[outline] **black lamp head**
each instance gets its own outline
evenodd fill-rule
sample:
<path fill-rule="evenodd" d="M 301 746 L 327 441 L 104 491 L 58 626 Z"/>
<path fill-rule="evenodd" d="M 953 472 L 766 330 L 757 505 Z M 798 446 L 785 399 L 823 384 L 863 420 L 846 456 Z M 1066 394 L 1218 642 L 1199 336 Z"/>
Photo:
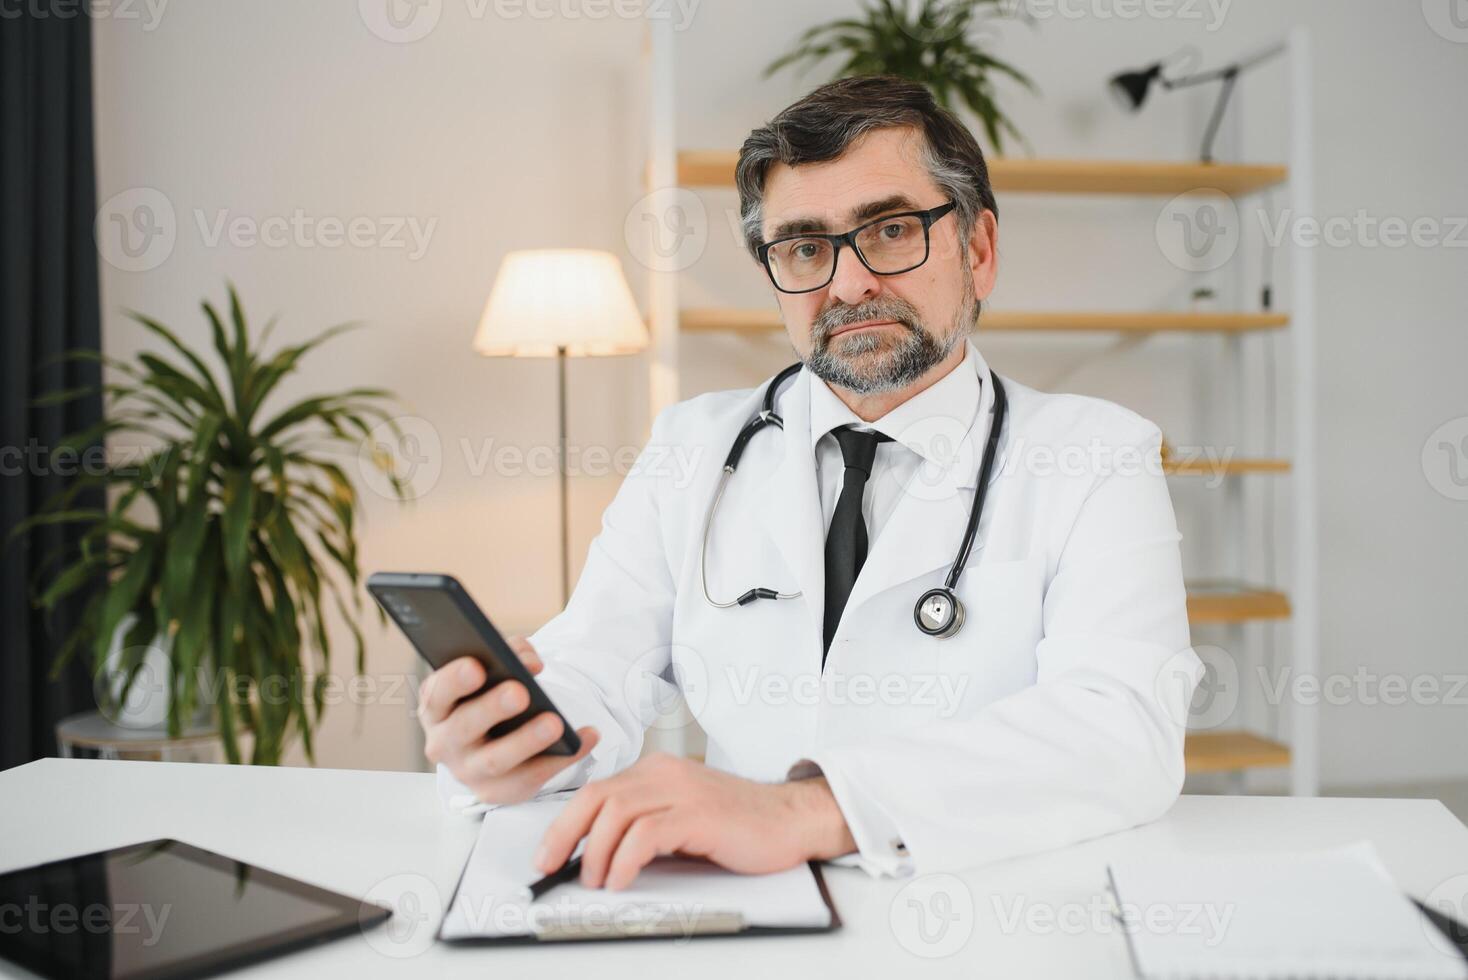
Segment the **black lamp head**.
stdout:
<path fill-rule="evenodd" d="M 1153 83 L 1162 77 L 1163 63 L 1159 62 L 1147 68 L 1120 73 L 1111 79 L 1109 89 L 1124 109 L 1131 111 L 1139 110 L 1145 101 Z"/>

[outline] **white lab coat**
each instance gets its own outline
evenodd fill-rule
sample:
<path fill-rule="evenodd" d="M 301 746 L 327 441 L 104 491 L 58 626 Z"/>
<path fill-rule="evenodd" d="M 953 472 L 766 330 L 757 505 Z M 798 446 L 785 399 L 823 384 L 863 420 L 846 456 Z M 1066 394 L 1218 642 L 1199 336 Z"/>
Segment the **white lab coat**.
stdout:
<path fill-rule="evenodd" d="M 954 463 L 943 471 L 926 466 L 875 539 L 847 604 L 822 672 L 823 527 L 809 427 L 809 389 L 802 376 L 787 384 L 777 406 L 786 424 L 755 435 L 724 495 L 709 543 L 708 578 L 713 597 L 724 601 L 758 585 L 803 596 L 719 610 L 706 602 L 699 578 L 705 516 L 728 448 L 758 407 L 764 388 L 707 394 L 673 406 L 657 416 L 650 441 L 608 509 L 568 608 L 530 638 L 548 665 L 539 681 L 573 725 L 595 725 L 602 739 L 590 758 L 546 784 L 549 791 L 610 775 L 636 761 L 647 725 L 677 724 L 665 706 L 670 681 L 679 684 L 708 739 L 707 764 L 750 778 L 775 782 L 820 767 L 860 847 L 859 863 L 874 873 L 906 874 L 958 869 L 1089 838 L 1152 820 L 1167 810 L 1180 790 L 1188 704 L 1202 667 L 1190 648 L 1175 518 L 1160 464 L 1158 427 L 1116 404 L 1088 397 L 1044 394 L 1005 379 L 1009 407 L 977 542 L 956 590 L 968 613 L 962 630 L 950 639 L 929 638 L 914 626 L 914 603 L 923 592 L 942 584 L 962 537 L 993 406 L 988 366 L 972 346 L 969 357 L 984 381 L 978 416 L 955 431 L 952 419 L 914 427 L 912 438 L 948 439 Z M 461 809 L 473 799 L 441 768 L 444 797 Z"/>

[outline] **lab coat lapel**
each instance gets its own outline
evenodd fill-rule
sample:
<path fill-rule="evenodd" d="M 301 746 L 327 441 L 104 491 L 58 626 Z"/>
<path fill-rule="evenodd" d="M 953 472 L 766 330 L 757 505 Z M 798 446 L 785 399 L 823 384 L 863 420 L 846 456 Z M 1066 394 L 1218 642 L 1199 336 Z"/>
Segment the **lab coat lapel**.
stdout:
<path fill-rule="evenodd" d="M 971 351 L 982 386 L 978 412 L 961 441 L 962 450 L 952 453 L 950 464 L 940 470 L 926 461 L 905 487 L 897 505 L 872 546 L 848 601 L 848 611 L 881 592 L 952 563 L 957 553 L 966 524 L 993 409 L 992 381 L 989 369 L 975 347 Z M 904 443 L 942 437 L 941 427 L 931 428 L 920 422 L 897 440 Z M 991 492 L 985 511 L 993 505 L 992 483 L 1003 470 L 1004 445 L 1001 441 L 991 473 Z M 969 560 L 971 565 L 981 553 L 987 539 L 981 528 Z"/>
<path fill-rule="evenodd" d="M 777 408 L 783 418 L 783 457 L 774 472 L 762 484 L 755 500 L 754 511 L 794 574 L 812 620 L 813 634 L 819 649 L 824 603 L 824 525 L 816 476 L 816 465 L 810 437 L 809 377 L 802 371 L 788 386 L 778 401 Z"/>

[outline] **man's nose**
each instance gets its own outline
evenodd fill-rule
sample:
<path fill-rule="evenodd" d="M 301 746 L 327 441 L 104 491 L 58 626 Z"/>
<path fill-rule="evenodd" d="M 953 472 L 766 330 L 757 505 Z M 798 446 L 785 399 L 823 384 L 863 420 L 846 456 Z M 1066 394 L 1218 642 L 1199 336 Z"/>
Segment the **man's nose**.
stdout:
<path fill-rule="evenodd" d="M 880 292 L 881 284 L 878 277 L 867 268 L 852 248 L 847 247 L 841 249 L 837 256 L 837 263 L 834 276 L 828 288 L 831 297 L 847 305 L 856 305 L 874 297 Z"/>

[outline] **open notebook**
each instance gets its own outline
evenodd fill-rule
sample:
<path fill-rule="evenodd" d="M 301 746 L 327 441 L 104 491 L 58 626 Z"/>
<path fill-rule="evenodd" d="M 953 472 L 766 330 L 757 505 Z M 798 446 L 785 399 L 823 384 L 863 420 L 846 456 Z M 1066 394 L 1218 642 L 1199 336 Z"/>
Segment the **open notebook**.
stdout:
<path fill-rule="evenodd" d="M 1301 853 L 1204 854 L 1180 860 L 1174 855 L 1127 859 L 1110 866 L 1113 892 L 1138 975 L 1144 978 L 1413 978 L 1417 980 L 1466 980 L 1468 962 L 1396 887 L 1369 842 L 1345 848 Z"/>
<path fill-rule="evenodd" d="M 541 877 L 531 861 L 544 832 L 570 795 L 558 795 L 488 811 L 438 934 L 446 942 L 543 942 L 547 941 L 829 931 L 841 924 L 816 865 L 804 865 L 771 875 L 738 875 L 699 860 L 660 858 L 644 869 L 631 887 L 619 892 L 583 888 L 575 883 L 558 886 L 532 902 L 527 887 Z"/>

